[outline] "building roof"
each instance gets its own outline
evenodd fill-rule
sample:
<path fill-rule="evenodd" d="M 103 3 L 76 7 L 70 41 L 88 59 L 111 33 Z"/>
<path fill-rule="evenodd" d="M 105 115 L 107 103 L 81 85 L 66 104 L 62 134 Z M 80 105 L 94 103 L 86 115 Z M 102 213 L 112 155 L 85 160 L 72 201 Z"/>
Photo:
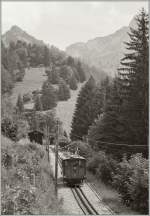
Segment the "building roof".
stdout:
<path fill-rule="evenodd" d="M 27 103 L 25 104 L 24 105 L 24 109 L 29 110 L 33 110 L 34 106 L 34 103 Z"/>
<path fill-rule="evenodd" d="M 32 130 L 34 131 L 31 131 L 27 134 L 38 133 L 43 135 L 44 134 L 42 131 L 36 130 Z"/>
<path fill-rule="evenodd" d="M 66 153 L 60 153 L 59 156 L 62 160 L 67 160 L 74 159 L 78 159 L 85 160 L 85 158 L 81 156 L 76 154 L 72 154 L 68 152 Z"/>

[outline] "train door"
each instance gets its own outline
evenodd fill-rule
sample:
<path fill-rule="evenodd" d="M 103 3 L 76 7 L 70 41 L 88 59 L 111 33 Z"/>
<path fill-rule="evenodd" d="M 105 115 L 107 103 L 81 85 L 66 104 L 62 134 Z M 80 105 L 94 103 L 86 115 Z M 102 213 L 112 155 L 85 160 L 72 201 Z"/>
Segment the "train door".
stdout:
<path fill-rule="evenodd" d="M 79 165 L 79 160 L 75 159 L 77 160 L 73 160 L 72 163 L 72 170 L 71 168 L 72 174 L 72 178 L 74 179 L 79 177 L 79 167 L 78 169 Z"/>
<path fill-rule="evenodd" d="M 85 177 L 86 173 L 86 164 L 85 160 L 81 160 L 80 158 L 79 162 L 78 171 L 79 169 L 79 174 L 78 175 L 80 179 L 81 177 L 81 179 Z"/>

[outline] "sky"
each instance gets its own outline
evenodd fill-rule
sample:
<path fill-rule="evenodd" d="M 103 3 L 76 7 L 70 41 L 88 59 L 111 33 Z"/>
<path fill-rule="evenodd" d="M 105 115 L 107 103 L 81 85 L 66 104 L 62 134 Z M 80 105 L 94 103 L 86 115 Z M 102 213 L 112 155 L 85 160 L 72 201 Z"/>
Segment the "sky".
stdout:
<path fill-rule="evenodd" d="M 45 1 L 38 1 L 6 2 L 2 2 L 2 33 L 10 29 L 12 25 L 17 25 L 28 33 L 37 38 L 45 42 L 58 47 L 63 50 L 71 44 L 78 42 L 85 42 L 96 37 L 104 36 L 112 33 L 124 26 L 128 26 L 132 18 L 136 15 L 139 10 L 143 7 L 148 11 L 148 1 L 144 1 L 89 1 L 85 2 L 81 1 L 63 2 L 55 1 L 51 2 Z"/>

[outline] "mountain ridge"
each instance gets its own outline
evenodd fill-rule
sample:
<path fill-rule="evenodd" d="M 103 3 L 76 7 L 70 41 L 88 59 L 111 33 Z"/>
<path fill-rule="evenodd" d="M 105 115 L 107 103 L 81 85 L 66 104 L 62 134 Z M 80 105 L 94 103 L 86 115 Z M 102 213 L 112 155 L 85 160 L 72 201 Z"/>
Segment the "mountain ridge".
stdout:
<path fill-rule="evenodd" d="M 125 51 L 125 46 L 123 42 L 128 41 L 129 37 L 127 33 L 129 31 L 130 27 L 134 27 L 135 25 L 135 16 L 131 21 L 129 25 L 130 26 L 124 26 L 117 30 L 113 33 L 105 36 L 95 37 L 97 38 L 90 39 L 86 42 L 79 42 L 72 44 L 71 45 L 67 47 L 65 51 L 67 55 L 77 58 L 82 59 L 80 60 L 91 67 L 94 67 L 101 75 L 101 73 L 105 73 L 110 76 L 115 76 L 118 67 L 120 63 L 120 59 L 122 58 Z M 8 46 L 11 41 L 15 42 L 16 44 L 17 40 L 19 40 L 24 41 L 29 44 L 45 45 L 49 45 L 40 40 L 39 40 L 34 37 L 26 32 L 16 25 L 13 25 L 10 29 L 2 35 L 2 40 L 5 46 Z M 97 71 L 96 74 L 98 74 Z"/>
<path fill-rule="evenodd" d="M 44 42 L 41 40 L 36 39 L 34 36 L 32 36 L 25 31 L 20 28 L 19 26 L 15 25 L 14 24 L 11 28 L 2 35 L 2 40 L 5 46 L 8 46 L 11 41 L 12 43 L 12 41 L 16 43 L 18 41 L 16 40 L 21 40 L 29 44 L 29 43 L 31 44 L 44 45 Z"/>
<path fill-rule="evenodd" d="M 128 26 L 124 26 L 120 28 L 113 33 L 108 35 L 91 39 L 86 42 L 79 42 L 69 45 L 71 46 L 66 47 L 66 53 L 71 56 L 74 57 L 80 58 L 85 63 L 95 67 L 98 69 L 102 69 L 104 71 L 109 75 L 113 77 L 116 75 L 117 69 L 119 67 L 120 63 L 120 59 L 122 58 L 125 51 L 126 50 L 124 42 L 129 40 L 129 37 L 127 33 L 129 32 L 130 28 L 130 27 L 135 28 L 136 24 L 135 17 L 133 17 Z"/>

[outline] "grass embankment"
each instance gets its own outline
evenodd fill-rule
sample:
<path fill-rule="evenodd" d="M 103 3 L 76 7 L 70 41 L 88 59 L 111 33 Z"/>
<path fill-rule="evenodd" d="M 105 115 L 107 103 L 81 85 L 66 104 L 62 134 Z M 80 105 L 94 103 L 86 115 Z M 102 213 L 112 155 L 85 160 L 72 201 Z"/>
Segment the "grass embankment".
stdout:
<path fill-rule="evenodd" d="M 14 89 L 13 87 L 13 92 L 11 98 L 12 103 L 15 104 L 16 104 L 17 99 L 19 94 L 23 95 L 24 94 L 28 93 L 32 93 L 32 91 L 39 89 L 41 89 L 43 83 L 46 79 L 45 72 L 45 68 L 37 67 L 38 68 L 34 68 L 26 69 L 25 74 L 25 75 L 22 82 L 20 82 L 16 83 Z"/>
<path fill-rule="evenodd" d="M 130 208 L 123 204 L 120 196 L 118 192 L 110 186 L 105 184 L 99 179 L 95 178 L 97 177 L 91 173 L 92 172 L 87 171 L 87 181 L 92 183 L 95 187 L 96 191 L 100 194 L 101 197 L 103 202 L 110 207 L 110 209 L 116 214 L 129 215 L 138 215 L 138 213 L 134 211 Z"/>
<path fill-rule="evenodd" d="M 1 213 L 4 214 L 63 214 L 62 205 L 62 201 L 56 199 L 54 189 L 54 184 L 50 165 L 47 159 L 47 155 L 44 148 L 36 144 L 26 143 L 28 144 L 20 144 L 14 143 L 10 140 L 2 136 L 2 173 L 1 171 L 2 177 L 2 206 Z"/>

